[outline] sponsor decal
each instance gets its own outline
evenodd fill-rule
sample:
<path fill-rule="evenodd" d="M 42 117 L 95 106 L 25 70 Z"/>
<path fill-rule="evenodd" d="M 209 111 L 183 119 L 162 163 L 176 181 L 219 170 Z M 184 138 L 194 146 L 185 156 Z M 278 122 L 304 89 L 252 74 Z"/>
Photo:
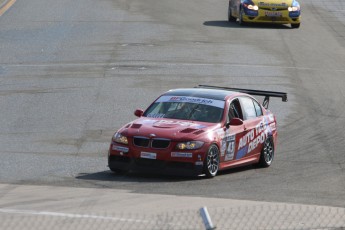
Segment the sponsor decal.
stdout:
<path fill-rule="evenodd" d="M 147 115 L 147 117 L 154 118 L 162 118 L 166 115 L 165 114 L 155 113 L 151 113 Z"/>
<path fill-rule="evenodd" d="M 171 157 L 177 157 L 188 158 L 192 158 L 193 154 L 192 153 L 180 152 L 171 152 Z"/>
<path fill-rule="evenodd" d="M 238 151 L 236 158 L 236 159 L 240 159 L 253 150 L 260 144 L 261 144 L 266 140 L 268 136 L 272 134 L 272 130 L 267 119 L 263 118 L 261 122 L 253 129 L 251 130 L 247 133 L 239 140 Z"/>
<path fill-rule="evenodd" d="M 238 151 L 236 156 L 236 160 L 243 158 L 247 153 L 248 149 L 248 146 L 246 146 L 244 147 Z"/>
<path fill-rule="evenodd" d="M 174 97 L 170 97 L 169 101 L 175 101 L 184 102 L 188 102 L 200 104 L 212 104 L 213 102 L 214 101 L 210 99 L 200 98 L 191 97 L 181 96 L 183 97 L 179 96 L 172 96 Z"/>
<path fill-rule="evenodd" d="M 144 124 L 154 124 L 152 123 L 157 122 L 157 120 L 146 119 L 141 121 L 143 125 Z"/>
<path fill-rule="evenodd" d="M 191 103 L 208 105 L 221 108 L 224 108 L 225 102 L 226 101 L 210 99 L 206 98 L 191 97 L 185 96 L 162 96 L 155 102 L 182 102 L 180 103 L 186 102 Z"/>
<path fill-rule="evenodd" d="M 203 163 L 202 161 L 198 161 L 194 163 L 196 164 L 194 165 L 199 165 L 200 166 L 201 165 L 202 167 Z"/>
<path fill-rule="evenodd" d="M 271 3 L 259 2 L 259 3 L 258 5 L 262 7 L 286 7 L 289 6 L 285 3 Z"/>
<path fill-rule="evenodd" d="M 208 126 L 197 124 L 193 124 L 192 127 L 196 129 L 202 129 L 207 127 Z"/>
<path fill-rule="evenodd" d="M 148 152 L 141 152 L 140 158 L 141 156 L 141 158 L 152 159 L 156 159 L 157 155 L 156 153 Z"/>
<path fill-rule="evenodd" d="M 159 126 L 161 124 L 174 125 L 189 126 L 195 125 L 194 123 L 190 122 L 181 121 L 167 120 L 161 120 L 159 121 L 158 121 L 154 124 L 157 126 Z"/>
<path fill-rule="evenodd" d="M 270 127 L 272 131 L 276 130 L 276 124 L 275 123 L 271 123 L 270 126 Z"/>
<path fill-rule="evenodd" d="M 113 145 L 112 148 L 112 150 L 118 151 L 126 153 L 129 151 L 129 148 L 115 145 Z"/>
<path fill-rule="evenodd" d="M 226 146 L 226 137 L 230 135 L 230 130 L 228 129 L 225 130 L 225 133 L 224 131 L 222 128 L 218 129 L 216 131 L 218 135 L 221 140 L 220 154 L 222 158 L 225 154 Z"/>
<path fill-rule="evenodd" d="M 265 11 L 265 16 L 272 17 L 281 17 L 282 16 L 282 12 L 280 11 Z"/>
<path fill-rule="evenodd" d="M 224 156 L 225 154 L 225 161 L 232 160 L 233 160 L 235 151 L 235 145 L 236 135 L 227 135 L 229 136 L 225 136 L 222 140 L 221 151 L 221 156 Z"/>
<path fill-rule="evenodd" d="M 187 126 L 192 127 L 196 129 L 202 129 L 207 127 L 207 126 L 191 122 L 184 121 L 168 120 L 158 120 L 146 119 L 141 121 L 142 124 L 146 124 L 150 125 L 154 124 L 156 126 L 165 125 L 163 124 L 172 125 L 179 125 L 187 127 Z M 158 118 L 157 116 L 156 118 Z"/>

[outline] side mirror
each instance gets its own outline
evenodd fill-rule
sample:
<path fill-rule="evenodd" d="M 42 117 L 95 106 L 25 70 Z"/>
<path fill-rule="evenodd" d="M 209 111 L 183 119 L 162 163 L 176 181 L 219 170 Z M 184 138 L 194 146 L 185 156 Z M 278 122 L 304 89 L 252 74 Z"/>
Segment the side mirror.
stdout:
<path fill-rule="evenodd" d="M 229 123 L 231 127 L 232 126 L 236 126 L 243 125 L 243 121 L 241 119 L 237 118 L 232 118 Z"/>
<path fill-rule="evenodd" d="M 137 109 L 136 111 L 135 109 L 134 115 L 138 117 L 141 117 L 143 114 L 144 113 L 143 110 L 139 109 Z"/>
<path fill-rule="evenodd" d="M 238 126 L 243 125 L 243 121 L 241 119 L 237 118 L 232 118 L 229 123 L 226 124 L 226 128 L 229 128 L 229 126 Z"/>

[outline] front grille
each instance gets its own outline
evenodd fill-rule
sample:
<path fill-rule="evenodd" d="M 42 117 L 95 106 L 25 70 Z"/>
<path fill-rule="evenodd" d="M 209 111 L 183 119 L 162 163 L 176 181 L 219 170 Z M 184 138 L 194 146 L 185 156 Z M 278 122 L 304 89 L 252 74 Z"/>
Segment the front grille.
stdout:
<path fill-rule="evenodd" d="M 128 157 L 121 156 L 117 156 L 111 155 L 109 158 L 109 162 L 117 161 L 118 162 L 130 163 L 130 158 Z"/>
<path fill-rule="evenodd" d="M 138 166 L 151 168 L 149 169 L 157 169 L 164 168 L 164 166 L 165 166 L 163 161 L 157 160 L 153 160 L 149 159 L 137 158 L 139 159 L 135 159 L 135 164 Z"/>
<path fill-rule="evenodd" d="M 167 165 L 169 167 L 175 168 L 186 169 L 192 169 L 194 168 L 194 164 L 189 162 L 168 162 Z"/>
<path fill-rule="evenodd" d="M 166 139 L 158 139 L 160 138 L 150 140 L 149 138 L 145 137 L 134 137 L 133 140 L 134 145 L 139 147 L 143 147 L 146 148 L 151 147 L 155 149 L 163 149 L 168 148 L 170 144 L 170 140 Z"/>
<path fill-rule="evenodd" d="M 261 10 L 276 11 L 285 11 L 289 9 L 286 8 L 278 8 L 272 7 L 274 8 L 270 7 L 260 7 Z"/>
<path fill-rule="evenodd" d="M 147 138 L 143 137 L 134 137 L 133 139 L 134 145 L 141 147 L 149 147 L 149 142 L 151 141 Z"/>
<path fill-rule="evenodd" d="M 289 22 L 289 19 L 285 17 L 274 17 L 262 16 L 257 18 L 259 19 L 257 20 L 266 21 L 274 21 L 272 22 L 276 21 L 280 21 L 278 22 L 284 21 Z"/>
<path fill-rule="evenodd" d="M 153 139 L 151 144 L 152 148 L 160 149 L 164 149 L 169 147 L 168 146 L 170 145 L 170 140 L 160 139 Z"/>

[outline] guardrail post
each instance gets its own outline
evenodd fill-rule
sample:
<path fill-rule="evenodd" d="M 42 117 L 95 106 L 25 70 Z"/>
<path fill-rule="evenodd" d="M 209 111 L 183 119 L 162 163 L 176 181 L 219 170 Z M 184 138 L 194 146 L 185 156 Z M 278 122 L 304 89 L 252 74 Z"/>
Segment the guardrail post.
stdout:
<path fill-rule="evenodd" d="M 217 228 L 213 225 L 213 224 L 210 217 L 208 212 L 207 207 L 202 207 L 200 210 L 200 214 L 205 226 L 206 230 L 213 230 Z"/>

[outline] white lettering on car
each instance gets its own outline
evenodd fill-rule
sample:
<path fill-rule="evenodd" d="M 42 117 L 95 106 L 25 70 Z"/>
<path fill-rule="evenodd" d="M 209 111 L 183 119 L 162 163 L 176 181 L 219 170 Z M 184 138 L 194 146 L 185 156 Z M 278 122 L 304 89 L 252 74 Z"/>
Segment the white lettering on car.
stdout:
<path fill-rule="evenodd" d="M 267 119 L 263 118 L 257 126 L 253 129 L 244 135 L 239 141 L 238 151 L 244 147 L 248 146 L 247 154 L 251 152 L 253 150 L 259 146 L 257 145 L 264 143 L 265 141 L 272 132 L 272 126 L 275 127 L 275 123 L 269 125 L 268 123 L 269 123 Z"/>

